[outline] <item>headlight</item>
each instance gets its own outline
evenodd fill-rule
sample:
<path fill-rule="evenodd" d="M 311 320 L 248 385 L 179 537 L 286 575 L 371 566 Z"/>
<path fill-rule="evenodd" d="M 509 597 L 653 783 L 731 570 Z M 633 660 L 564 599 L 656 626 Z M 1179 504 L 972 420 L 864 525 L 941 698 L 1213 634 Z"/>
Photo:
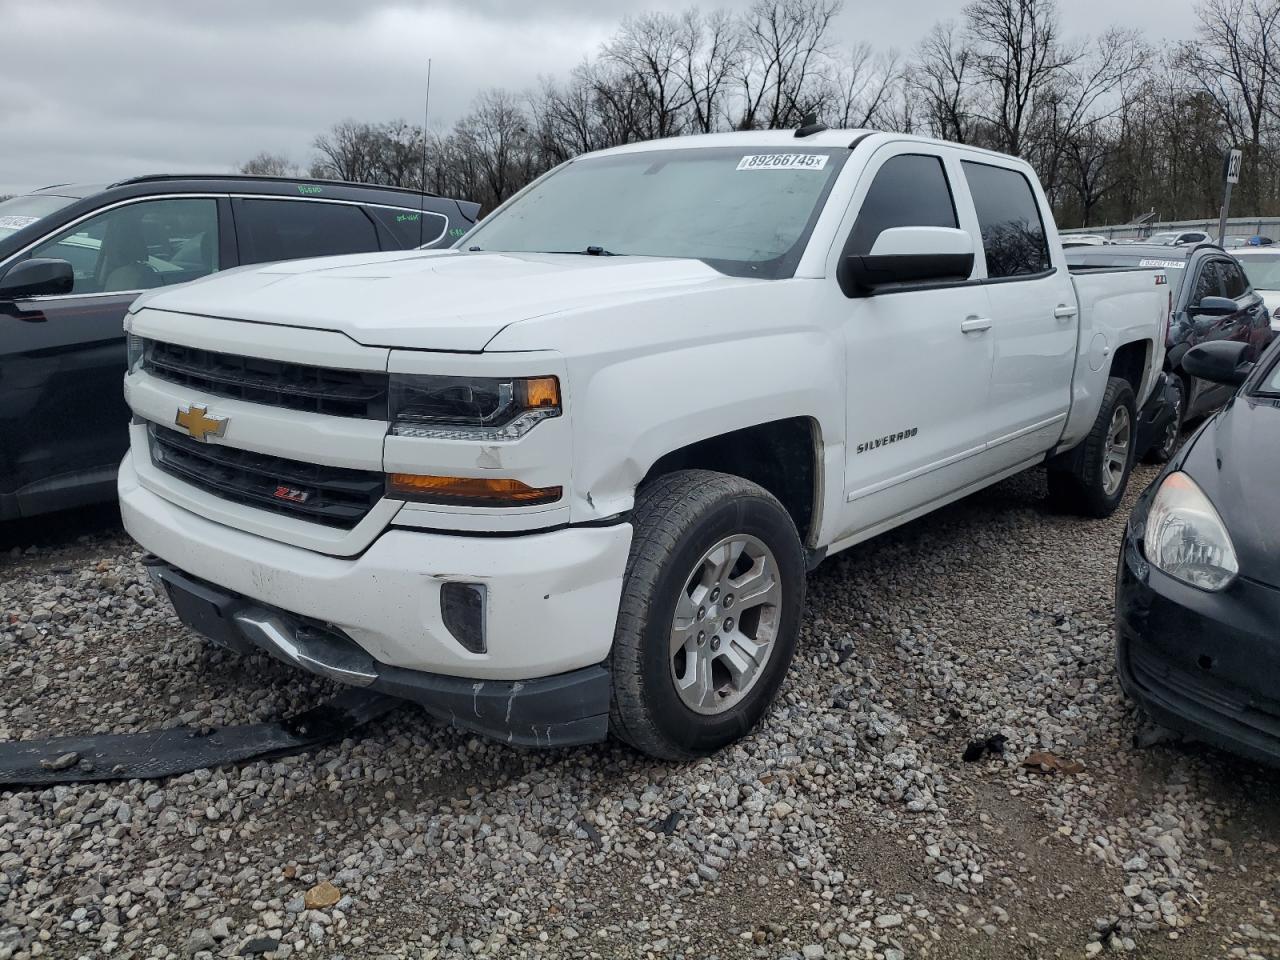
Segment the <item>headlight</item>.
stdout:
<path fill-rule="evenodd" d="M 1150 563 L 1170 576 L 1202 589 L 1215 591 L 1225 589 L 1238 574 L 1238 561 L 1228 533 L 1212 504 L 1187 473 L 1173 472 L 1164 480 L 1152 502 L 1148 515 L 1143 540 L 1144 553 Z"/>
<path fill-rule="evenodd" d="M 127 373 L 132 373 L 139 369 L 145 356 L 145 342 L 143 338 L 131 333 L 127 333 Z"/>
<path fill-rule="evenodd" d="M 409 437 L 490 441 L 515 440 L 527 433 L 540 421 L 561 415 L 561 402 L 558 378 L 550 376 L 527 378 L 492 378 L 396 374 L 390 379 L 391 434 Z"/>

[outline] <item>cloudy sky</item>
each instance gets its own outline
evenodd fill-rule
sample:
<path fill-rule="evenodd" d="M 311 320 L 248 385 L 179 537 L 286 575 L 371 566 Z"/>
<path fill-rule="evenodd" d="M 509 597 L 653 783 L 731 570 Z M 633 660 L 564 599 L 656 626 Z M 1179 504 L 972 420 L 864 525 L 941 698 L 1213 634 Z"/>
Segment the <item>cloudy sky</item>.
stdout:
<path fill-rule="evenodd" d="M 611 34 L 622 16 L 648 9 L 685 9 L 688 0 L 211 0 L 0 0 L 0 195 L 60 181 L 98 182 L 148 172 L 229 170 L 264 148 L 309 163 L 313 137 L 343 117 L 383 120 L 420 117 L 428 56 L 433 59 L 432 126 L 446 126 L 460 115 L 476 92 L 488 86 L 531 89 L 541 76 L 561 76 Z M 909 50 L 933 21 L 958 15 L 962 0 L 848 0 L 833 38 L 842 42 L 870 41 L 877 49 Z M 1096 33 L 1109 24 L 1140 27 L 1153 39 L 1186 40 L 1193 30 L 1192 0 L 1065 0 L 1060 5 L 1064 30 L 1073 35 Z M 712 1 L 705 6 L 746 6 L 749 0 Z"/>

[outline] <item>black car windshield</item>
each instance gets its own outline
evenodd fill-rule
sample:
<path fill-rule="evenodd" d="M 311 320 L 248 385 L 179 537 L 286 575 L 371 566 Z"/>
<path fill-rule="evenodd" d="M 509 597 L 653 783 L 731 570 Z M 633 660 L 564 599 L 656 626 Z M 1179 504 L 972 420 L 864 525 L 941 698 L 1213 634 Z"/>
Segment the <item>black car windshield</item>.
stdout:
<path fill-rule="evenodd" d="M 1243 267 L 1251 286 L 1256 290 L 1280 290 L 1280 253 L 1275 254 L 1261 254 L 1257 255 L 1249 254 L 1238 257 L 1238 261 Z"/>
<path fill-rule="evenodd" d="M 48 195 L 17 196 L 0 203 L 0 239 L 4 238 L 75 201 L 71 198 Z"/>
<path fill-rule="evenodd" d="M 586 158 L 568 163 L 530 187 L 510 205 L 482 224 L 465 242 L 469 250 L 508 252 L 647 256 L 699 259 L 726 274 L 776 279 L 792 276 L 826 195 L 849 153 L 847 149 L 714 148 L 647 151 Z"/>

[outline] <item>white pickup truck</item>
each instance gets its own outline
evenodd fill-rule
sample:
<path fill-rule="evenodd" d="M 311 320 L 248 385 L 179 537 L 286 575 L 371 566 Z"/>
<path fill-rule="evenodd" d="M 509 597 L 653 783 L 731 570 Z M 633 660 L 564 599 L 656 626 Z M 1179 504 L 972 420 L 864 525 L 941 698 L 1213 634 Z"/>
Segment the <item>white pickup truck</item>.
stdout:
<path fill-rule="evenodd" d="M 892 133 L 810 130 L 713 135 L 631 145 L 577 158 L 538 179 L 446 251 L 373 254 L 248 267 L 141 298 L 128 317 L 132 448 L 118 476 L 123 518 L 185 622 L 221 645 L 266 651 L 305 670 L 409 698 L 459 726 L 524 745 L 574 745 L 614 735 L 659 758 L 705 755 L 748 733 L 770 704 L 794 655 L 809 568 L 830 555 L 1033 465 L 1049 463 L 1051 495 L 1093 517 L 1117 507 L 1134 461 L 1136 417 L 1160 371 L 1169 299 L 1163 273 L 1138 270 L 1069 274 L 1043 192 L 1026 162 L 971 148 Z"/>

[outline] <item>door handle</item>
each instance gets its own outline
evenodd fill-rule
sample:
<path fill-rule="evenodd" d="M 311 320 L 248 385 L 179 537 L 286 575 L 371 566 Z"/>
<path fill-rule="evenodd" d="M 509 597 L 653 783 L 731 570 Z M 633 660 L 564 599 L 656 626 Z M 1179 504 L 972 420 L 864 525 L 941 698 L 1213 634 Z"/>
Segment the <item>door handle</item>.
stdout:
<path fill-rule="evenodd" d="M 1063 304 L 1059 304 L 1054 311 L 1054 316 L 1059 320 L 1067 320 L 1075 317 L 1078 313 L 1078 308 L 1074 306 Z"/>
<path fill-rule="evenodd" d="M 982 318 L 974 316 L 966 319 L 962 322 L 961 327 L 962 332 L 966 334 L 971 333 L 979 333 L 984 332 L 992 327 L 992 320 L 988 318 Z"/>

